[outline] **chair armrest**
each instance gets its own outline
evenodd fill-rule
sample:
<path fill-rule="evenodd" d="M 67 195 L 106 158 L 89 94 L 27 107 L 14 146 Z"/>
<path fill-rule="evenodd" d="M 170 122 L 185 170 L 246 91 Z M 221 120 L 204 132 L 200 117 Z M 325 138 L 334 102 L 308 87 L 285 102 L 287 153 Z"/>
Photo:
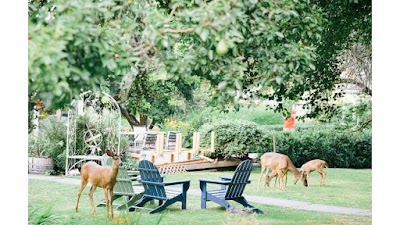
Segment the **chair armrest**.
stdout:
<path fill-rule="evenodd" d="M 140 183 L 145 184 L 150 184 L 160 186 L 164 186 L 164 183 L 155 182 L 149 181 L 147 181 L 139 180 Z"/>
<path fill-rule="evenodd" d="M 227 185 L 231 183 L 231 180 L 227 181 L 229 180 L 213 180 L 203 179 L 199 179 L 200 183 L 211 183 L 216 184 Z"/>
<path fill-rule="evenodd" d="M 221 180 L 228 181 L 232 180 L 232 177 L 221 177 L 220 176 Z"/>
<path fill-rule="evenodd" d="M 176 181 L 164 182 L 163 184 L 166 186 L 179 184 L 190 183 L 190 180 L 178 180 L 180 181 Z"/>

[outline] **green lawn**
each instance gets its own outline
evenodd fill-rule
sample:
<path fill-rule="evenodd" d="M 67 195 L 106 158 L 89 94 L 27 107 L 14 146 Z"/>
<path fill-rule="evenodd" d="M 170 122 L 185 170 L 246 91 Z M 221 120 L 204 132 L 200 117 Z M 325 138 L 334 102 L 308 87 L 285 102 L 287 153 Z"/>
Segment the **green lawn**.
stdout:
<path fill-rule="evenodd" d="M 262 224 L 362 224 L 372 224 L 372 216 L 357 216 L 303 211 L 257 204 L 253 204 L 264 211 L 265 215 L 249 214 L 231 214 L 215 203 L 209 202 L 206 210 L 200 209 L 200 196 L 189 196 L 187 204 L 187 210 L 180 210 L 180 203 L 173 204 L 164 211 L 166 213 L 151 215 L 142 209 L 137 212 L 114 211 L 116 217 L 130 218 L 126 224 L 156 224 L 161 219 L 160 224 L 171 224 L 175 225 L 182 224 L 205 224 L 209 225 L 232 224 L 249 224 L 253 225 Z M 254 181 L 246 187 L 245 194 L 299 200 L 318 203 L 371 209 L 371 170 L 326 169 L 328 173 L 325 187 L 317 186 L 319 178 L 316 173 L 312 173 L 311 187 L 306 188 L 298 184 L 293 186 L 292 181 L 293 176 L 289 174 L 288 186 L 283 192 L 275 188 L 257 189 L 259 169 L 255 168 L 250 179 Z M 31 212 L 29 216 L 30 221 L 37 221 L 40 215 L 45 215 L 47 210 L 52 210 L 47 214 L 52 215 L 48 224 L 114 224 L 116 222 L 106 219 L 105 207 L 97 208 L 97 216 L 92 216 L 87 194 L 90 187 L 86 187 L 82 195 L 78 213 L 73 212 L 79 185 L 65 184 L 51 181 L 29 180 L 29 190 L 28 203 L 31 211 L 36 209 L 36 214 Z M 167 175 L 165 180 L 186 179 L 192 179 L 191 188 L 198 188 L 198 181 L 199 177 L 208 178 L 216 178 L 231 175 L 233 172 L 192 172 L 183 174 Z M 102 189 L 97 189 L 94 196 L 95 204 L 99 203 L 104 198 Z"/>
<path fill-rule="evenodd" d="M 311 172 L 310 187 L 304 187 L 299 180 L 295 186 L 293 183 L 293 174 L 289 173 L 287 186 L 284 191 L 279 191 L 279 181 L 274 189 L 274 179 L 268 189 L 262 186 L 258 189 L 258 183 L 260 172 L 260 168 L 254 168 L 250 177 L 252 183 L 246 186 L 245 194 L 251 195 L 304 201 L 314 203 L 330 205 L 349 207 L 368 209 L 372 209 L 372 170 L 368 169 L 363 170 L 327 168 L 323 169 L 327 172 L 326 182 L 326 186 L 319 186 L 320 177 L 318 172 Z M 191 189 L 199 189 L 199 184 L 198 179 L 206 177 L 212 179 L 217 179 L 221 176 L 232 176 L 234 171 L 215 172 L 203 171 L 180 174 L 173 174 L 166 176 L 166 180 L 187 179 L 191 179 Z M 264 175 L 263 182 L 266 180 Z M 351 200 L 348 199 L 350 195 Z"/>

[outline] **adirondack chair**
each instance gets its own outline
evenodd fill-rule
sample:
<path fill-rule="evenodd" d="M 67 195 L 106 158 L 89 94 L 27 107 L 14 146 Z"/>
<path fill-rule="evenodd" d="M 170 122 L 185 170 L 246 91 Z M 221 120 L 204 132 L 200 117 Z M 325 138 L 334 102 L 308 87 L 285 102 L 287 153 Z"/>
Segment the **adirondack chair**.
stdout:
<path fill-rule="evenodd" d="M 142 184 L 137 183 L 138 174 L 135 173 L 138 171 L 128 171 L 127 169 L 120 167 L 118 171 L 117 180 L 113 190 L 113 197 L 112 195 L 113 200 L 123 197 L 124 201 L 119 205 L 117 206 L 116 210 L 122 210 L 128 208 L 138 201 L 142 197 L 144 193 L 135 193 L 133 186 L 137 186 Z M 102 165 L 106 165 L 111 166 L 112 162 L 110 157 L 102 157 Z M 105 201 L 103 200 L 97 207 L 105 206 Z"/>
<path fill-rule="evenodd" d="M 178 201 L 182 202 L 182 209 L 186 209 L 187 192 L 189 188 L 190 184 L 190 180 L 185 180 L 168 182 L 164 182 L 162 177 L 159 172 L 156 166 L 151 162 L 147 160 L 141 160 L 139 163 L 139 171 L 141 179 L 138 181 L 143 184 L 144 190 L 144 194 L 137 204 L 134 205 L 129 208 L 130 212 L 135 210 L 137 208 L 142 208 L 146 203 L 152 200 L 159 200 L 159 207 L 154 209 L 148 209 L 150 214 L 156 213 L 161 211 L 170 205 Z M 176 185 L 178 184 L 182 184 L 182 190 L 180 191 L 168 189 L 164 187 L 172 185 Z"/>
<path fill-rule="evenodd" d="M 177 139 L 176 141 L 177 137 L 177 134 L 182 132 L 178 131 L 169 131 L 167 134 L 167 136 L 165 148 L 168 150 L 175 150 Z"/>
<path fill-rule="evenodd" d="M 262 214 L 265 213 L 261 210 L 256 208 L 248 203 L 246 199 L 242 196 L 246 185 L 250 183 L 249 178 L 252 168 L 252 164 L 251 160 L 245 160 L 238 165 L 232 178 L 223 178 L 220 180 L 216 180 L 200 179 L 201 199 L 201 208 L 204 209 L 206 208 L 206 201 L 212 201 L 224 207 L 229 211 L 234 211 L 234 209 L 228 202 L 228 200 L 232 200 L 237 202 L 244 206 L 248 209 L 254 212 Z M 207 190 L 207 184 L 217 184 L 221 185 L 221 188 L 216 190 Z"/>

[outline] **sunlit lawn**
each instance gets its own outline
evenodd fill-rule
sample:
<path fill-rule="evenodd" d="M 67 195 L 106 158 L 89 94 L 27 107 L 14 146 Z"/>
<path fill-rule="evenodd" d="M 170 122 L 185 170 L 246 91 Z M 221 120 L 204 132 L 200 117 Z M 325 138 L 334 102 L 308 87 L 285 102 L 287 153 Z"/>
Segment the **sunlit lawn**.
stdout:
<path fill-rule="evenodd" d="M 148 214 L 146 210 L 139 210 L 138 212 L 114 211 L 116 217 L 129 218 L 126 224 L 156 224 L 161 219 L 160 224 L 206 224 L 210 225 L 231 224 L 352 224 L 372 224 L 372 216 L 364 216 L 344 215 L 296 210 L 259 204 L 252 204 L 264 211 L 264 215 L 252 214 L 232 214 L 227 212 L 220 206 L 211 202 L 207 202 L 207 209 L 200 209 L 200 197 L 189 195 L 186 210 L 180 210 L 180 203 L 176 203 L 168 207 L 163 214 Z M 283 192 L 274 187 L 258 189 L 259 168 L 255 168 L 251 174 L 252 183 L 246 187 L 245 193 L 249 195 L 255 195 L 278 198 L 299 200 L 322 204 L 326 204 L 371 209 L 371 170 L 327 169 L 328 174 L 325 187 L 318 187 L 319 178 L 317 173 L 312 173 L 311 187 L 305 188 L 299 183 L 293 185 L 292 180 L 293 176 L 289 174 L 288 186 Z M 29 195 L 28 203 L 33 209 L 37 209 L 39 214 L 50 208 L 52 215 L 60 219 L 51 218 L 51 224 L 116 224 L 106 218 L 105 207 L 97 207 L 97 216 L 92 215 L 87 194 L 89 187 L 85 189 L 82 195 L 78 213 L 73 212 L 79 185 L 65 184 L 51 181 L 29 180 Z M 166 175 L 166 180 L 191 179 L 191 189 L 198 189 L 198 178 L 216 178 L 230 175 L 234 172 L 210 172 L 202 171 L 180 174 Z M 97 189 L 94 197 L 95 205 L 103 199 L 102 189 Z"/>
<path fill-rule="evenodd" d="M 260 172 L 260 168 L 254 168 L 250 177 L 252 183 L 246 186 L 245 194 L 250 195 L 296 200 L 314 203 L 350 207 L 368 209 L 372 208 L 372 169 L 347 169 L 327 168 L 323 169 L 327 172 L 326 182 L 326 186 L 319 186 L 320 177 L 318 172 L 311 172 L 310 187 L 304 187 L 299 180 L 295 186 L 293 183 L 293 174 L 289 172 L 287 186 L 284 191 L 279 191 L 279 181 L 274 189 L 274 179 L 271 183 L 271 187 L 267 188 L 262 185 L 258 189 L 258 184 Z M 220 176 L 232 176 L 234 171 L 218 171 L 214 172 L 204 171 L 193 172 L 181 174 L 172 174 L 165 177 L 167 180 L 186 179 L 191 179 L 191 189 L 199 189 L 199 178 L 204 178 L 219 179 Z M 266 182 L 264 175 L 262 183 Z"/>

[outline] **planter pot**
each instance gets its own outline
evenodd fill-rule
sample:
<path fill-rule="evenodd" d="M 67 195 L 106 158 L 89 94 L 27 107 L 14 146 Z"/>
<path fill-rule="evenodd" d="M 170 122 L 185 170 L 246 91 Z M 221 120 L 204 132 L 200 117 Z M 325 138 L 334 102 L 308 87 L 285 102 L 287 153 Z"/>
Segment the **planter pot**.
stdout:
<path fill-rule="evenodd" d="M 28 160 L 28 173 L 33 174 L 44 174 L 49 170 L 53 170 L 54 168 L 54 163 L 53 159 L 47 158 L 41 158 L 29 157 Z"/>
<path fill-rule="evenodd" d="M 255 159 L 259 157 L 257 156 L 260 154 L 256 153 L 248 153 L 248 157 L 251 159 Z"/>

